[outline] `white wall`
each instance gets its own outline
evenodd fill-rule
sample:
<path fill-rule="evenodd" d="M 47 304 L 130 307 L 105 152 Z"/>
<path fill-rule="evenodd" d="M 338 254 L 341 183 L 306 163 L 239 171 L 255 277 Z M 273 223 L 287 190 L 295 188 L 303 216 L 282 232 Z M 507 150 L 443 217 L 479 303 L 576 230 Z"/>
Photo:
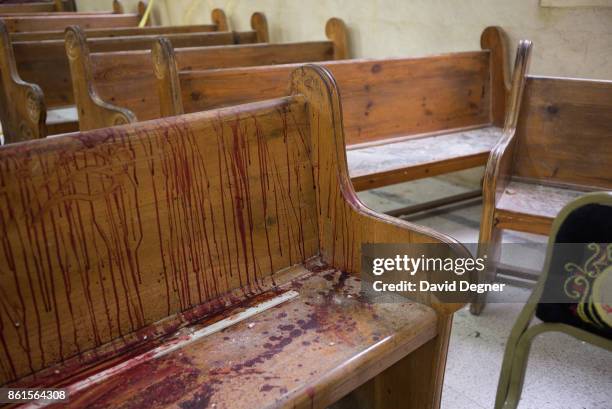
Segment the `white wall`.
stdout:
<path fill-rule="evenodd" d="M 267 15 L 272 41 L 279 42 L 324 39 L 325 20 L 333 15 L 342 18 L 348 24 L 353 57 L 415 56 L 452 51 L 478 49 L 480 32 L 488 25 L 500 25 L 508 34 L 512 56 L 519 38 L 528 38 L 534 42 L 533 60 L 530 72 L 534 74 L 612 79 L 612 7 L 587 7 L 567 8 L 541 7 L 538 0 L 302 0 L 155 0 L 155 21 L 164 24 L 189 24 L 210 22 L 210 8 L 219 7 L 225 10 L 234 29 L 248 29 L 250 13 L 260 10 Z M 80 9 L 106 9 L 110 0 L 76 0 Z M 135 7 L 136 0 L 124 0 L 127 9 Z"/>

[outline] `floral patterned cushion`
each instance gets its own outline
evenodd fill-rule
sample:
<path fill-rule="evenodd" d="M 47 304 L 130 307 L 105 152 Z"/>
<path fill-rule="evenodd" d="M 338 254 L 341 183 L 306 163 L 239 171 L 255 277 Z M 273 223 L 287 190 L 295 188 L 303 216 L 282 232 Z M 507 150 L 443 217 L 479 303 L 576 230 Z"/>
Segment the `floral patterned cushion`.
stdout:
<path fill-rule="evenodd" d="M 577 327 L 612 340 L 612 207 L 598 204 L 588 204 L 575 210 L 566 217 L 556 235 L 549 270 L 542 297 L 536 311 L 536 316 L 545 322 L 559 322 Z"/>

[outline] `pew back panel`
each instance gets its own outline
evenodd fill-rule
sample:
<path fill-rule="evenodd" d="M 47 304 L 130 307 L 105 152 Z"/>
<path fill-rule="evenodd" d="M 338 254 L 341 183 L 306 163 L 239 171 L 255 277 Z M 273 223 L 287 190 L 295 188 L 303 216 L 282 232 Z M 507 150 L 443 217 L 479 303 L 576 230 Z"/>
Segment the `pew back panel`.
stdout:
<path fill-rule="evenodd" d="M 125 14 L 89 14 L 78 16 L 65 15 L 33 16 L 21 16 L 3 17 L 2 19 L 6 25 L 9 32 L 24 32 L 41 31 L 60 30 L 71 25 L 78 25 L 85 29 L 96 29 L 118 27 L 133 27 L 137 26 L 140 20 L 140 15 L 133 13 L 127 13 Z"/>
<path fill-rule="evenodd" d="M 451 129 L 484 126 L 491 123 L 491 100 L 492 88 L 489 73 L 489 52 L 484 51 L 449 54 L 425 58 L 323 62 L 324 66 L 331 70 L 342 92 L 345 131 L 349 145 L 392 139 L 398 137 L 436 132 Z M 287 94 L 286 79 L 299 64 L 220 70 L 179 72 L 181 96 L 185 112 L 193 112 L 255 100 L 276 97 Z"/>
<path fill-rule="evenodd" d="M 578 185 L 612 189 L 612 165 L 610 161 L 612 154 L 612 81 L 596 81 L 560 78 L 530 77 L 526 85 L 523 108 L 517 130 L 513 176 L 540 180 L 561 184 Z"/>
<path fill-rule="evenodd" d="M 177 34 L 197 33 L 206 32 L 215 32 L 220 31 L 215 24 L 204 24 L 200 25 L 174 26 L 162 26 L 134 27 L 122 28 L 104 29 L 84 30 L 88 39 L 103 37 L 122 37 L 136 35 L 154 35 Z M 63 40 L 66 33 L 62 30 L 56 31 L 44 31 L 34 32 L 12 33 L 11 38 L 13 42 L 22 41 Z"/>

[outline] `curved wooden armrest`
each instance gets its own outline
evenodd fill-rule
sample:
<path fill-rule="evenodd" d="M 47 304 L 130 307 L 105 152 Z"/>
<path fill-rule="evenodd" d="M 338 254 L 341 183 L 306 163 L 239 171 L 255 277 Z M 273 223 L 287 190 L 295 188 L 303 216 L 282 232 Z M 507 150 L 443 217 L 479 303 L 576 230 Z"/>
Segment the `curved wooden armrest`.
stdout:
<path fill-rule="evenodd" d="M 47 132 L 46 125 L 46 109 L 43 92 L 38 85 L 29 83 L 22 80 L 17 70 L 13 48 L 6 26 L 0 20 L 0 66 L 2 87 L 0 99 L 1 103 L 0 112 L 5 143 L 10 143 L 46 137 Z"/>
<path fill-rule="evenodd" d="M 70 67 L 74 97 L 77 108 L 79 120 L 79 127 L 81 131 L 131 123 L 137 121 L 136 117 L 130 110 L 112 105 L 102 100 L 98 95 L 94 87 L 89 50 L 84 32 L 77 25 L 66 28 L 65 37 L 65 45 Z"/>
<path fill-rule="evenodd" d="M 258 12 L 252 13 L 250 24 L 251 22 L 251 27 L 257 34 L 257 43 L 269 43 L 269 33 L 267 19 L 264 13 Z"/>
<path fill-rule="evenodd" d="M 513 148 L 515 144 L 515 135 L 520 111 L 522 96 L 526 80 L 526 74 L 529 66 L 532 44 L 530 40 L 523 40 L 518 44 L 510 94 L 508 111 L 506 115 L 502 137 L 492 150 L 485 169 L 483 184 L 483 202 L 490 204 L 493 209 L 499 195 L 498 194 L 505 188 L 511 173 L 513 157 Z"/>
<path fill-rule="evenodd" d="M 305 95 L 310 112 L 310 123 L 312 139 L 310 144 L 312 159 L 315 171 L 313 177 L 317 185 L 317 200 L 319 211 L 319 237 L 321 253 L 326 262 L 341 270 L 356 274 L 361 273 L 361 244 L 378 243 L 398 243 L 411 244 L 438 243 L 448 257 L 471 257 L 466 248 L 450 237 L 427 228 L 375 212 L 364 205 L 357 196 L 349 178 L 342 122 L 341 105 L 337 86 L 330 72 L 321 66 L 307 65 L 295 70 L 292 75 L 292 94 Z M 450 314 L 463 305 L 447 303 L 432 293 L 417 292 L 412 294 L 417 301 L 431 306 L 442 314 Z M 453 272 L 448 272 L 448 278 L 457 277 Z M 416 278 L 425 278 L 426 272 Z M 435 279 L 439 280 L 441 276 L 437 275 Z"/>
<path fill-rule="evenodd" d="M 229 27 L 227 18 L 225 13 L 222 9 L 218 8 L 216 8 L 212 10 L 211 15 L 211 19 L 213 23 L 217 26 L 217 30 L 215 31 L 229 31 Z"/>
<path fill-rule="evenodd" d="M 348 34 L 346 25 L 342 19 L 333 17 L 326 22 L 325 31 L 327 38 L 334 43 L 334 59 L 337 60 L 350 58 L 348 43 Z"/>

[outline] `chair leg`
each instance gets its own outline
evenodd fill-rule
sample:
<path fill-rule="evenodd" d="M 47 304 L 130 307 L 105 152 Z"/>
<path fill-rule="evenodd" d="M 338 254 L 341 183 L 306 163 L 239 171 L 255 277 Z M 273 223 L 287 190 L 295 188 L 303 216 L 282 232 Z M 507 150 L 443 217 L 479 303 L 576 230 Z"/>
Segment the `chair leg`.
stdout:
<path fill-rule="evenodd" d="M 514 349 L 512 356 L 505 357 L 497 393 L 495 409 L 516 409 L 520 400 L 522 390 L 531 346 L 534 338 L 542 332 L 549 331 L 550 324 L 538 324 L 527 329 L 520 337 L 515 346 L 508 344 L 507 349 L 512 348 Z"/>

